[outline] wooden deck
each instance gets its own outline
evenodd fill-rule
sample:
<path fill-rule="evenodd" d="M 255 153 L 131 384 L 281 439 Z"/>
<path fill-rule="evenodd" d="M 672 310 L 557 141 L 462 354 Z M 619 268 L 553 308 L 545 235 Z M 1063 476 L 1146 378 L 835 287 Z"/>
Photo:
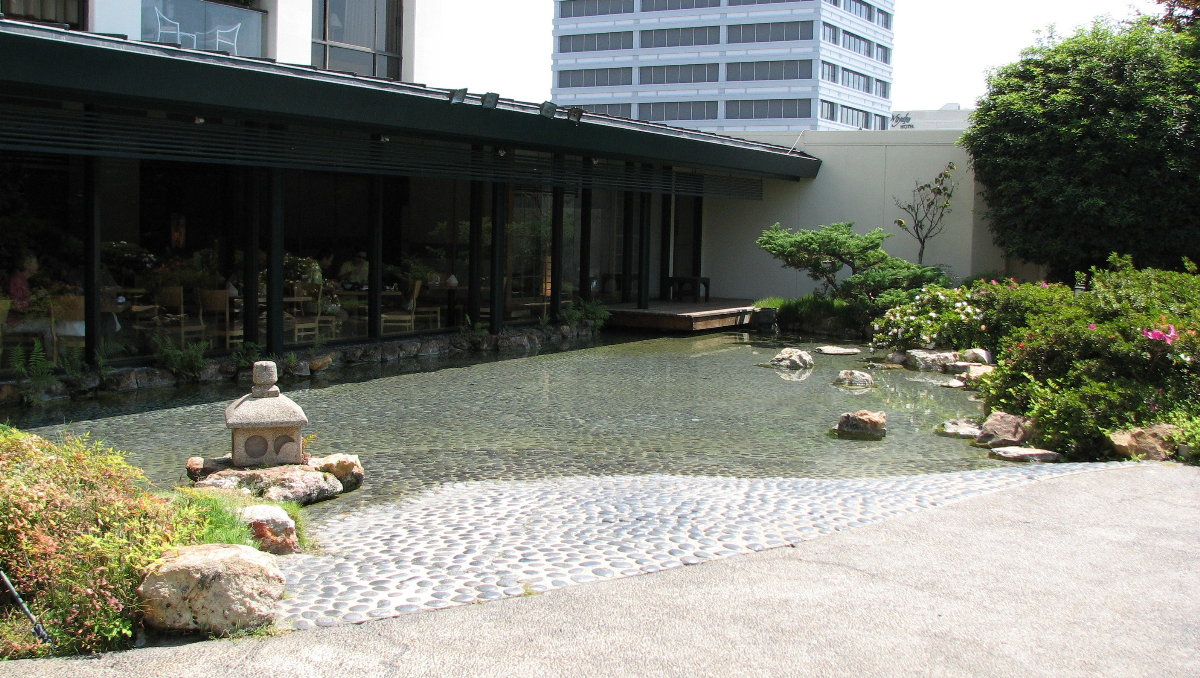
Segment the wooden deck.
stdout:
<path fill-rule="evenodd" d="M 615 327 L 687 332 L 709 330 L 750 324 L 753 311 L 753 300 L 739 299 L 713 299 L 707 302 L 661 301 L 651 300 L 649 309 L 637 309 L 635 303 L 625 303 L 611 304 L 606 308 L 612 313 L 607 325 Z"/>

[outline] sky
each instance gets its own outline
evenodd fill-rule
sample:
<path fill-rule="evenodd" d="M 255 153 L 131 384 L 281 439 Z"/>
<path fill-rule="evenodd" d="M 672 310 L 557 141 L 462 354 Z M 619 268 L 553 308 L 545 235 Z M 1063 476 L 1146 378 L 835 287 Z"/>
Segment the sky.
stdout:
<path fill-rule="evenodd" d="M 1053 24 L 1058 34 L 1067 34 L 1103 15 L 1125 20 L 1136 12 L 1158 13 L 1154 0 L 896 0 L 894 27 L 893 111 L 937 109 L 950 102 L 969 108 L 986 92 L 985 76 L 988 70 L 1017 60 L 1022 49 L 1036 43 L 1039 32 Z M 473 93 L 496 91 L 506 98 L 537 102 L 550 98 L 553 0 L 418 0 L 416 12 L 415 80 L 431 86 L 450 88 L 466 87 Z"/>

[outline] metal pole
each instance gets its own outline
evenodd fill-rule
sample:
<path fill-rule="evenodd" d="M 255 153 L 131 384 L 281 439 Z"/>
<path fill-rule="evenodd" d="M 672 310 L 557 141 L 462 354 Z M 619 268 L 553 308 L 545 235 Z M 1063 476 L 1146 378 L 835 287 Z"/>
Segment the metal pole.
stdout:
<path fill-rule="evenodd" d="M 31 631 L 38 639 L 53 646 L 55 643 L 50 635 L 29 609 L 3 570 L 0 570 L 0 577 L 23 613 L 33 624 Z"/>

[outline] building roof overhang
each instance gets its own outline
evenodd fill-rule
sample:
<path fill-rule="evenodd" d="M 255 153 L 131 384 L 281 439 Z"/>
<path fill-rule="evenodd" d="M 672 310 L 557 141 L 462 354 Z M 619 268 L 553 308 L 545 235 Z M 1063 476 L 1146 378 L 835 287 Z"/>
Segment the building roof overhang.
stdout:
<path fill-rule="evenodd" d="M 231 115 L 267 122 L 361 129 L 381 134 L 400 134 L 487 145 L 795 180 L 816 177 L 821 160 L 786 147 L 653 123 L 588 114 L 573 122 L 560 109 L 551 119 L 541 114 L 537 104 L 501 99 L 495 109 L 485 109 L 476 95 L 459 104 L 450 103 L 448 90 L 149 43 L 0 19 L 0 91 L 63 97 L 88 103 L 168 109 L 202 116 Z"/>

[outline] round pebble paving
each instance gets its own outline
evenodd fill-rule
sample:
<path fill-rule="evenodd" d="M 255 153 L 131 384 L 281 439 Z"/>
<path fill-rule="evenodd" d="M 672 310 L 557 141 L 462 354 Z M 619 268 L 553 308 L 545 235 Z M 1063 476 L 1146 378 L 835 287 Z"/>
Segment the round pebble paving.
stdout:
<path fill-rule="evenodd" d="M 321 553 L 280 557 L 290 596 L 283 602 L 281 624 L 301 629 L 333 622 L 353 623 L 426 609 L 533 594 L 554 588 L 652 572 L 794 543 L 920 509 L 941 506 L 979 494 L 1009 488 L 1040 479 L 1102 468 L 1112 464 L 1045 464 L 942 474 L 862 479 L 682 477 L 669 475 L 580 477 L 533 481 L 484 481 L 447 484 L 398 503 L 361 508 L 328 517 L 309 527 L 321 546 Z M 367 616 L 341 604 L 363 600 L 357 582 L 377 582 L 379 606 Z M 457 565 L 468 551 L 479 556 L 467 567 Z M 720 544 L 717 553 L 699 544 Z"/>

